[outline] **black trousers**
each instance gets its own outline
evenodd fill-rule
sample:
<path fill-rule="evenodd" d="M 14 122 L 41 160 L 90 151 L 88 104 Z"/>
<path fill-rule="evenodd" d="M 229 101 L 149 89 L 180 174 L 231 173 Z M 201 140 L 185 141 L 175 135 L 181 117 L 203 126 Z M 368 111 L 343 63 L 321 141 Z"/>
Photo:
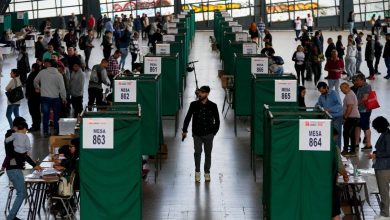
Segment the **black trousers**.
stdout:
<path fill-rule="evenodd" d="M 343 130 L 343 137 L 344 143 L 343 150 L 347 151 L 348 150 L 348 146 L 350 146 L 350 151 L 354 152 L 355 150 L 356 145 L 355 130 L 359 123 L 359 118 L 347 118 L 344 123 Z"/>
<path fill-rule="evenodd" d="M 318 82 L 321 77 L 321 65 L 320 63 L 312 62 L 312 70 L 314 77 L 314 83 L 316 86 Z"/>
<path fill-rule="evenodd" d="M 373 64 L 373 60 L 366 60 L 369 71 L 370 76 L 372 76 L 376 73 L 375 72 Z"/>
<path fill-rule="evenodd" d="M 73 116 L 74 118 L 78 118 L 76 117 L 82 112 L 83 108 L 83 96 L 76 97 L 72 96 L 71 99 L 71 103 L 74 111 Z"/>
<path fill-rule="evenodd" d="M 90 57 L 92 49 L 93 48 L 85 48 L 84 52 L 85 54 L 85 60 L 86 68 L 89 68 L 89 63 L 88 65 Z"/>
<path fill-rule="evenodd" d="M 38 98 L 29 98 L 27 102 L 29 111 L 30 114 L 32 119 L 32 123 L 31 127 L 35 129 L 40 129 L 41 121 L 41 116 L 40 101 L 40 97 L 36 97 Z"/>
<path fill-rule="evenodd" d="M 305 77 L 304 78 L 305 68 L 306 70 L 305 64 L 299 65 L 295 64 L 294 66 L 296 71 L 298 80 L 298 85 L 300 82 L 301 81 L 302 81 L 302 85 L 304 85 Z"/>
<path fill-rule="evenodd" d="M 104 47 L 103 50 L 104 57 L 105 59 L 109 59 L 110 55 L 111 57 L 111 52 L 112 48 L 110 47 Z"/>
<path fill-rule="evenodd" d="M 379 64 L 381 57 L 382 56 L 376 56 L 375 59 L 375 73 L 377 74 L 379 72 L 378 69 Z"/>
<path fill-rule="evenodd" d="M 139 54 L 131 52 L 132 62 L 132 68 L 134 68 L 134 64 L 137 58 L 137 55 Z"/>
<path fill-rule="evenodd" d="M 88 88 L 88 106 L 92 106 L 95 102 L 97 104 L 95 105 L 101 106 L 103 103 L 103 89 L 95 88 Z"/>

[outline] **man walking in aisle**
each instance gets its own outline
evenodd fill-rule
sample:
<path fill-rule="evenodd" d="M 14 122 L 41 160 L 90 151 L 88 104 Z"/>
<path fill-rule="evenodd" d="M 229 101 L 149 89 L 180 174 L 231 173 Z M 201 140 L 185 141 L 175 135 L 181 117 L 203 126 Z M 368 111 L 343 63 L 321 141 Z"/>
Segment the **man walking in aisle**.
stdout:
<path fill-rule="evenodd" d="M 385 64 L 387 68 L 387 74 L 384 78 L 386 79 L 390 79 L 390 33 L 387 33 L 386 36 L 386 41 L 385 48 L 383 54 L 383 59 L 384 57 Z"/>
<path fill-rule="evenodd" d="M 186 138 L 188 132 L 187 129 L 192 117 L 192 130 L 194 142 L 194 146 L 195 172 L 195 181 L 200 183 L 200 165 L 202 149 L 202 145 L 204 145 L 205 156 L 204 171 L 205 173 L 204 175 L 206 183 L 210 181 L 211 154 L 213 143 L 213 139 L 219 129 L 220 123 L 219 115 L 217 105 L 208 99 L 208 96 L 210 92 L 210 86 L 202 86 L 199 90 L 198 96 L 199 100 L 191 102 L 189 109 L 185 118 L 184 123 L 182 130 L 182 141 Z"/>

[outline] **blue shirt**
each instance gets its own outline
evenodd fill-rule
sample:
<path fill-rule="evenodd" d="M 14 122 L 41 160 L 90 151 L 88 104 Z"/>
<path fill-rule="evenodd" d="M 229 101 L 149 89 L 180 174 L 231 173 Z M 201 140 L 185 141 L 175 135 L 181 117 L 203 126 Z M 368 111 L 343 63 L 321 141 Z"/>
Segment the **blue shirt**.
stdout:
<path fill-rule="evenodd" d="M 329 113 L 332 117 L 342 117 L 343 115 L 343 109 L 340 98 L 336 91 L 332 90 L 329 90 L 328 93 L 324 94 L 321 94 L 316 105 L 318 105 L 325 109 L 327 109 Z"/>

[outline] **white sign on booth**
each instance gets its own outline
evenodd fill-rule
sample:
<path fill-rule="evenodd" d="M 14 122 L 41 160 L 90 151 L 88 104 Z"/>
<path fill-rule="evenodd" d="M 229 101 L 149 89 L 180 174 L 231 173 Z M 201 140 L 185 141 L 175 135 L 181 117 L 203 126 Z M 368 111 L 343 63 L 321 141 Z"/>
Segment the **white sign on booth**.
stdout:
<path fill-rule="evenodd" d="M 114 98 L 114 102 L 135 102 L 137 101 L 136 96 L 137 98 L 137 81 L 135 80 L 116 80 L 114 81 L 115 85 Z"/>
<path fill-rule="evenodd" d="M 229 27 L 236 26 L 238 25 L 238 22 L 236 21 L 231 21 L 229 22 L 228 23 Z"/>
<path fill-rule="evenodd" d="M 172 18 L 171 21 L 173 23 L 177 23 L 181 21 L 177 18 Z"/>
<path fill-rule="evenodd" d="M 161 74 L 161 57 L 145 57 L 144 60 L 144 64 L 145 68 L 144 73 L 147 74 Z"/>
<path fill-rule="evenodd" d="M 178 29 L 176 28 L 168 28 L 167 31 L 168 34 L 178 34 Z"/>
<path fill-rule="evenodd" d="M 275 102 L 296 102 L 297 100 L 297 81 L 295 80 L 275 80 Z"/>
<path fill-rule="evenodd" d="M 242 26 L 233 26 L 232 28 L 232 32 L 242 32 Z"/>
<path fill-rule="evenodd" d="M 163 41 L 166 42 L 174 42 L 175 40 L 175 35 L 163 35 Z"/>
<path fill-rule="evenodd" d="M 0 23 L 4 23 L 4 15 L 0 15 Z"/>
<path fill-rule="evenodd" d="M 170 53 L 170 44 L 156 44 L 156 55 L 169 55 Z"/>
<path fill-rule="evenodd" d="M 17 12 L 17 19 L 21 19 L 19 20 L 24 19 L 24 12 Z"/>
<path fill-rule="evenodd" d="M 177 23 L 174 23 L 170 22 L 168 23 L 167 24 L 167 28 L 176 28 L 177 27 Z"/>
<path fill-rule="evenodd" d="M 331 129 L 331 119 L 299 119 L 299 150 L 304 151 L 330 151 Z"/>
<path fill-rule="evenodd" d="M 83 136 L 82 134 L 83 140 L 83 149 L 114 149 L 114 118 L 83 118 L 82 128 Z"/>
<path fill-rule="evenodd" d="M 233 21 L 233 17 L 225 17 L 225 21 Z"/>
<path fill-rule="evenodd" d="M 244 43 L 242 44 L 243 48 L 243 52 L 244 56 L 246 54 L 256 54 L 257 52 L 257 47 L 255 43 Z"/>
<path fill-rule="evenodd" d="M 184 14 L 179 14 L 178 13 L 177 18 L 182 19 L 186 17 L 186 15 Z"/>
<path fill-rule="evenodd" d="M 242 33 L 236 33 L 235 36 L 235 41 L 240 42 L 244 42 L 248 40 L 248 34 L 244 32 L 240 32 Z"/>
<path fill-rule="evenodd" d="M 251 60 L 251 73 L 256 74 L 268 74 L 268 58 L 266 57 L 252 57 Z"/>

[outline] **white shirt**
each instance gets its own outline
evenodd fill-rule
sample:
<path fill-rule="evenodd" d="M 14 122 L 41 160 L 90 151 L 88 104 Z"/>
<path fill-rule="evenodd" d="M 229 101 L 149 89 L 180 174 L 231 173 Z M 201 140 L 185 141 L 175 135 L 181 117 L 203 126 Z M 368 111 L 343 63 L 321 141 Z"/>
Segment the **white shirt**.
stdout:
<path fill-rule="evenodd" d="M 311 17 L 307 17 L 306 22 L 307 20 L 307 25 L 308 27 L 312 27 L 313 25 L 313 18 Z"/>
<path fill-rule="evenodd" d="M 357 50 L 355 46 L 353 45 L 349 45 L 347 48 L 346 58 L 356 57 L 357 53 Z"/>
<path fill-rule="evenodd" d="M 301 30 L 302 29 L 301 25 L 301 23 L 302 25 L 301 20 L 295 20 L 295 30 Z"/>

